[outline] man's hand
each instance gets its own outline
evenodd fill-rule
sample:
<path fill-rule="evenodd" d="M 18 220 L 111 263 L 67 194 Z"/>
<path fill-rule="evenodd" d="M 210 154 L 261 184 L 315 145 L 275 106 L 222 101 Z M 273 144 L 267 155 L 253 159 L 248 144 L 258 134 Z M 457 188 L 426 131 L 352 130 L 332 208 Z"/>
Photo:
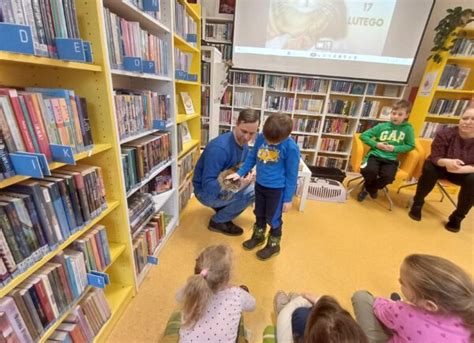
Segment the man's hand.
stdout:
<path fill-rule="evenodd" d="M 292 206 L 292 202 L 285 202 L 283 205 L 282 212 L 284 212 L 284 213 L 289 211 L 290 210 Z"/>
<path fill-rule="evenodd" d="M 224 179 L 229 180 L 236 181 L 242 178 L 236 173 L 234 173 L 229 175 Z"/>

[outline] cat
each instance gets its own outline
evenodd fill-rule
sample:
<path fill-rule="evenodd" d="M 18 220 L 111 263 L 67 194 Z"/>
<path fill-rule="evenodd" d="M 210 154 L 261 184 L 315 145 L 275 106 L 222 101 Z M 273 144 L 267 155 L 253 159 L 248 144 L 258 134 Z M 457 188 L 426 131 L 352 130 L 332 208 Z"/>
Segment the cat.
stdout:
<path fill-rule="evenodd" d="M 233 194 L 237 193 L 240 189 L 241 183 L 240 185 L 240 180 L 229 180 L 225 178 L 234 173 L 236 173 L 242 164 L 241 163 L 228 169 L 222 171 L 218 176 L 217 180 L 224 194 L 220 198 L 223 200 L 230 200 L 233 196 Z"/>

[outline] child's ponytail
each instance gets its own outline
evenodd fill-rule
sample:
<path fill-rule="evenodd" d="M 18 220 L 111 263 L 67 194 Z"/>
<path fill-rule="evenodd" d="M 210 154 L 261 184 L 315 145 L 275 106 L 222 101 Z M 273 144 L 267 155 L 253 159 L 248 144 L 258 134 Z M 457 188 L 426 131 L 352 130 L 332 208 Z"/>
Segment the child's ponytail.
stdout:
<path fill-rule="evenodd" d="M 230 274 L 232 263 L 232 251 L 230 247 L 226 245 L 209 246 L 200 254 L 196 260 L 195 270 L 195 274 L 189 278 L 187 283 L 183 291 L 183 300 L 182 317 L 183 327 L 192 328 L 196 323 L 204 314 L 211 299 L 212 295 L 228 284 L 230 278 Z"/>

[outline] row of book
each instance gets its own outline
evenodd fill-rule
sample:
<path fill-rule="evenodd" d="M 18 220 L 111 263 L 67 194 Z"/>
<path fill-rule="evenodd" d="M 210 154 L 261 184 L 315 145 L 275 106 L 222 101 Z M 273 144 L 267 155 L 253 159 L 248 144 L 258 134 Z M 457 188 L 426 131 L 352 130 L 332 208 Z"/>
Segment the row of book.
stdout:
<path fill-rule="evenodd" d="M 263 87 L 264 83 L 264 75 L 262 74 L 244 73 L 234 72 L 233 75 L 234 84 L 239 85 L 247 85 L 252 86 Z"/>
<path fill-rule="evenodd" d="M 81 251 L 84 255 L 86 263 L 86 268 L 87 272 L 96 271 L 103 271 L 110 265 L 111 261 L 110 249 L 105 226 L 101 225 L 95 225 L 93 228 L 81 237 L 73 242 L 72 247 L 74 250 Z"/>
<path fill-rule="evenodd" d="M 192 17 L 187 14 L 185 6 L 176 0 L 175 3 L 175 12 L 174 31 L 191 45 L 196 46 L 196 42 L 187 39 L 188 35 L 197 35 L 197 23 Z"/>
<path fill-rule="evenodd" d="M 365 83 L 361 83 L 345 81 L 333 80 L 331 83 L 331 91 L 333 92 L 344 93 L 360 95 L 364 94 L 366 84 Z"/>
<path fill-rule="evenodd" d="M 85 296 L 71 311 L 71 312 L 52 334 L 46 342 L 51 343 L 64 342 L 83 343 L 92 342 L 99 333 L 102 328 L 111 316 L 111 310 L 104 293 L 102 289 L 91 289 Z"/>
<path fill-rule="evenodd" d="M 291 90 L 303 93 L 325 93 L 327 92 L 328 84 L 328 80 L 318 79 L 298 78 L 292 83 Z"/>
<path fill-rule="evenodd" d="M 392 106 L 385 106 L 379 107 L 383 104 L 381 101 L 375 100 L 364 100 L 363 107 L 362 105 L 361 117 L 364 118 L 370 118 L 389 119 L 392 110 Z"/>
<path fill-rule="evenodd" d="M 193 189 L 192 180 L 187 180 L 184 184 L 180 186 L 179 195 L 179 214 L 185 208 L 193 193 Z"/>
<path fill-rule="evenodd" d="M 140 26 L 138 22 L 127 21 L 109 10 L 108 8 L 104 8 L 104 15 L 106 34 L 108 38 L 108 45 L 109 57 L 112 68 L 117 69 L 123 69 L 124 57 L 138 57 L 144 60 L 155 62 L 155 73 L 161 75 L 169 75 L 169 60 L 168 56 L 170 48 L 167 41 L 144 30 Z"/>
<path fill-rule="evenodd" d="M 162 171 L 148 183 L 145 187 L 144 191 L 153 195 L 155 195 L 168 191 L 168 190 L 172 189 L 172 180 L 171 167 L 167 167 Z"/>
<path fill-rule="evenodd" d="M 265 99 L 265 108 L 268 109 L 280 111 L 292 112 L 294 107 L 295 100 L 293 97 L 279 96 L 271 95 L 267 95 Z"/>
<path fill-rule="evenodd" d="M 121 152 L 122 164 L 125 177 L 125 185 L 127 191 L 135 187 L 147 177 L 158 166 L 163 164 L 171 158 L 171 145 L 170 134 L 166 132 L 157 132 L 121 145 Z"/>
<path fill-rule="evenodd" d="M 345 151 L 346 147 L 346 141 L 341 139 L 323 137 L 321 140 L 320 146 L 320 150 L 324 151 L 341 152 Z"/>
<path fill-rule="evenodd" d="M 296 81 L 296 77 L 290 76 L 282 76 L 268 75 L 266 79 L 266 84 L 268 89 L 278 90 L 285 91 L 290 91 L 293 83 Z"/>
<path fill-rule="evenodd" d="M 323 128 L 323 132 L 325 133 L 340 134 L 348 134 L 349 132 L 350 127 L 350 123 L 347 119 L 333 118 L 335 119 L 329 118 L 328 120 L 328 118 L 324 121 Z"/>
<path fill-rule="evenodd" d="M 324 104 L 324 100 L 320 99 L 315 99 L 297 98 L 295 104 L 295 112 L 307 112 L 316 114 L 320 114 L 322 111 Z"/>
<path fill-rule="evenodd" d="M 13 153 L 19 151 L 44 154 L 48 161 L 52 161 L 52 155 L 49 144 L 54 144 L 71 146 L 75 153 L 89 149 L 93 145 L 86 100 L 76 95 L 74 91 L 65 89 L 35 88 L 26 88 L 22 90 L 11 88 L 0 88 L 0 126 L 2 130 L 2 136 L 8 152 Z"/>
<path fill-rule="evenodd" d="M 458 37 L 455 42 L 453 46 L 450 51 L 451 55 L 474 56 L 474 39 L 465 37 Z"/>
<path fill-rule="evenodd" d="M 209 62 L 206 62 L 202 61 L 201 66 L 201 83 L 204 85 L 210 85 L 211 81 L 211 66 Z"/>
<path fill-rule="evenodd" d="M 317 140 L 317 136 L 312 136 L 296 135 L 292 134 L 291 136 L 300 149 L 316 149 Z"/>
<path fill-rule="evenodd" d="M 216 48 L 220 51 L 222 55 L 222 59 L 225 61 L 229 61 L 232 60 L 232 44 L 216 43 L 203 41 L 202 44 L 206 46 L 211 46 Z"/>
<path fill-rule="evenodd" d="M 232 88 L 228 87 L 227 87 L 223 94 L 222 98 L 221 99 L 221 104 L 224 105 L 228 106 L 232 106 L 232 94 L 233 96 Z"/>
<path fill-rule="evenodd" d="M 151 194 L 145 193 L 137 192 L 130 197 L 128 201 L 128 209 L 130 225 L 130 229 L 133 235 L 147 222 L 152 214 L 155 213 L 155 209 L 153 199 Z"/>
<path fill-rule="evenodd" d="M 234 106 L 243 107 L 252 107 L 253 105 L 253 95 L 255 95 L 251 92 L 239 92 L 235 91 L 233 95 L 233 104 Z"/>
<path fill-rule="evenodd" d="M 460 116 L 465 110 L 469 105 L 471 99 L 455 99 L 441 98 L 437 98 L 433 100 L 428 112 L 432 115 L 456 116 Z"/>
<path fill-rule="evenodd" d="M 445 129 L 451 127 L 455 127 L 458 125 L 452 124 L 447 124 L 431 122 L 425 122 L 421 131 L 420 137 L 427 138 L 434 138 L 437 132 Z"/>
<path fill-rule="evenodd" d="M 231 125 L 232 121 L 232 110 L 228 109 L 220 109 L 219 116 L 219 122 L 220 124 L 224 124 Z"/>
<path fill-rule="evenodd" d="M 153 121 L 156 120 L 168 121 L 170 118 L 170 95 L 161 95 L 156 92 L 147 90 L 126 90 L 116 89 L 114 93 L 115 110 L 117 119 L 120 140 L 132 136 L 153 129 Z"/>
<path fill-rule="evenodd" d="M 210 87 L 203 87 L 203 89 L 201 92 L 201 117 L 209 117 L 210 113 L 210 107 L 211 103 L 210 94 Z"/>
<path fill-rule="evenodd" d="M 444 69 L 439 82 L 438 87 L 442 88 L 453 89 L 462 89 L 470 73 L 471 69 L 472 68 L 459 66 L 455 64 L 447 64 Z"/>
<path fill-rule="evenodd" d="M 166 234 L 165 212 L 161 211 L 151 217 L 151 218 L 144 228 L 136 237 L 133 241 L 133 254 L 136 268 L 135 269 L 137 277 L 142 272 L 147 263 L 147 257 L 154 255 L 157 248 Z"/>
<path fill-rule="evenodd" d="M 380 123 L 381 123 L 381 121 L 369 120 L 363 120 L 359 121 L 357 125 L 356 130 L 357 133 L 361 133 L 371 128 Z"/>
<path fill-rule="evenodd" d="M 324 167 L 337 168 L 343 170 L 345 170 L 348 161 L 342 158 L 338 158 L 326 156 L 318 156 L 316 160 L 316 166 Z"/>
<path fill-rule="evenodd" d="M 26 180 L 6 188 L 0 192 L 0 221 L 1 225 L 0 238 L 2 249 L 0 253 L 1 261 L 5 266 L 9 274 L 0 280 L 4 284 L 8 282 L 10 278 L 26 270 L 50 251 L 55 250 L 58 244 L 66 240 L 72 234 L 82 229 L 92 219 L 100 214 L 107 206 L 105 199 L 105 191 L 100 168 L 83 165 L 76 165 L 57 170 L 51 175 L 40 180 Z"/>
<path fill-rule="evenodd" d="M 20 25 L 27 25 L 31 27 L 35 55 L 54 58 L 58 58 L 55 38 L 80 38 L 76 9 L 74 0 L 15 0 L 13 1 L 4 1 L 0 2 L 0 22 L 12 23 Z"/>
<path fill-rule="evenodd" d="M 328 113 L 354 117 L 357 116 L 359 108 L 359 102 L 354 100 L 331 99 L 329 103 L 328 112 Z"/>
<path fill-rule="evenodd" d="M 195 165 L 196 155 L 197 150 L 196 148 L 194 149 L 179 160 L 178 165 L 179 183 L 180 185 L 184 182 L 186 178 L 193 170 Z"/>
<path fill-rule="evenodd" d="M 232 41 L 233 33 L 233 23 L 207 23 L 206 21 L 205 30 L 205 39 L 217 40 L 230 42 Z"/>
<path fill-rule="evenodd" d="M 297 118 L 293 118 L 293 131 L 306 132 L 311 133 L 315 133 L 319 131 L 320 119 Z"/>
<path fill-rule="evenodd" d="M 175 69 L 181 71 L 190 72 L 192 60 L 193 59 L 193 55 L 194 54 L 181 51 L 178 47 L 174 49 L 175 57 Z"/>

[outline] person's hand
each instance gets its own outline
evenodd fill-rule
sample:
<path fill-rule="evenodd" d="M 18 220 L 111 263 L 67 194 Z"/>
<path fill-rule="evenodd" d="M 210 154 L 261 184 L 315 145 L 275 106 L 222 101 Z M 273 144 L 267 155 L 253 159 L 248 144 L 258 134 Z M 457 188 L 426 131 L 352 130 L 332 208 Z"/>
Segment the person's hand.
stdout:
<path fill-rule="evenodd" d="M 394 146 L 384 142 L 380 142 L 378 143 L 377 143 L 376 147 L 380 150 L 384 151 L 391 152 L 394 150 Z"/>
<path fill-rule="evenodd" d="M 446 169 L 450 172 L 455 173 L 460 170 L 463 165 L 464 167 L 464 163 L 462 160 L 458 159 L 446 159 L 445 164 Z"/>
<path fill-rule="evenodd" d="M 256 180 L 256 169 L 252 169 L 247 176 L 250 180 L 251 183 L 254 183 Z"/>
<path fill-rule="evenodd" d="M 248 186 L 251 182 L 251 179 L 247 177 L 243 177 L 245 178 L 240 178 L 240 185 L 239 190 L 241 190 Z"/>
<path fill-rule="evenodd" d="M 302 293 L 301 295 L 312 304 L 314 305 L 319 299 L 319 296 L 313 294 L 307 293 Z"/>
<path fill-rule="evenodd" d="M 236 173 L 234 173 L 229 175 L 224 179 L 229 180 L 236 181 L 242 178 Z"/>
<path fill-rule="evenodd" d="M 292 202 L 285 202 L 283 205 L 282 212 L 284 212 L 284 213 L 289 211 L 290 210 L 292 206 Z"/>

